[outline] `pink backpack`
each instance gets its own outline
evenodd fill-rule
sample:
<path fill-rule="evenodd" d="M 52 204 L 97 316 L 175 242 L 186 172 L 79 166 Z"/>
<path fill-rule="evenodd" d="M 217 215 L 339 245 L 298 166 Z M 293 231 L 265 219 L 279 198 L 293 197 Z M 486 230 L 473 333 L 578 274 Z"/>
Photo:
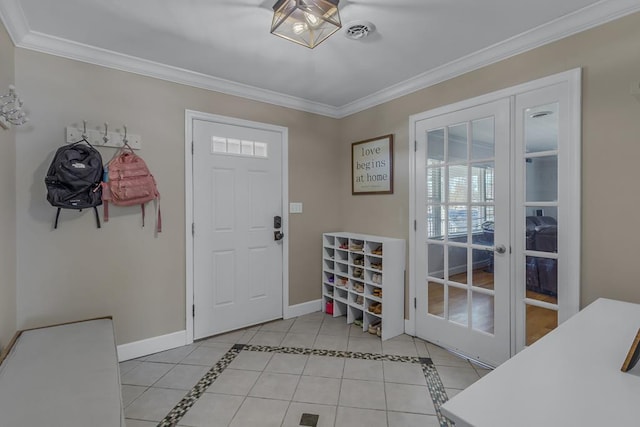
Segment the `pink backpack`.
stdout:
<path fill-rule="evenodd" d="M 142 158 L 135 154 L 127 144 L 105 167 L 105 179 L 102 184 L 103 188 L 102 199 L 104 203 L 104 221 L 108 222 L 108 206 L 110 202 L 117 206 L 130 206 L 140 204 L 142 212 L 142 223 L 144 227 L 145 213 L 145 203 L 158 199 L 157 231 L 161 233 L 160 196 L 153 176 Z"/>

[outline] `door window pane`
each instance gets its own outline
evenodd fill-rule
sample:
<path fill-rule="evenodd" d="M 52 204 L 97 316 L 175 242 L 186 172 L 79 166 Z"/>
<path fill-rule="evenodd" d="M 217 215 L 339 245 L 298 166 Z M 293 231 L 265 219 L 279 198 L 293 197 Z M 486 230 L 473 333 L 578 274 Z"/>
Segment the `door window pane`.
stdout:
<path fill-rule="evenodd" d="M 464 203 L 468 201 L 468 175 L 467 177 L 468 167 L 465 165 L 457 165 L 448 167 L 449 176 L 448 177 L 448 191 L 449 189 L 448 198 L 448 202 L 462 202 Z"/>
<path fill-rule="evenodd" d="M 444 279 L 444 244 L 427 244 L 427 249 L 428 263 L 427 272 L 429 277 L 433 277 L 437 278 Z"/>
<path fill-rule="evenodd" d="M 557 155 L 548 156 L 529 158 L 525 159 L 526 163 L 526 202 L 557 201 L 558 189 L 558 170 Z"/>
<path fill-rule="evenodd" d="M 557 318 L 557 311 L 526 304 L 526 339 L 525 344 L 528 346 L 532 344 L 557 327 L 558 323 Z"/>
<path fill-rule="evenodd" d="M 463 162 L 468 160 L 467 149 L 468 144 L 467 143 L 468 138 L 467 133 L 467 124 L 465 123 L 460 124 L 448 127 L 448 162 Z"/>
<path fill-rule="evenodd" d="M 555 216 L 557 209 L 556 207 L 549 208 L 545 207 L 535 208 L 537 207 L 530 207 L 526 209 L 526 213 L 535 215 L 527 215 L 525 219 L 525 249 L 546 252 L 557 253 L 557 221 Z M 548 213 L 554 215 L 546 215 Z"/>
<path fill-rule="evenodd" d="M 436 165 L 444 163 L 444 129 L 435 129 L 427 132 L 427 166 Z"/>
<path fill-rule="evenodd" d="M 474 120 L 471 125 L 472 129 L 472 159 L 476 160 L 479 159 L 489 159 L 495 156 L 494 117 L 489 117 L 482 119 Z"/>
<path fill-rule="evenodd" d="M 468 222 L 468 213 L 469 211 L 467 206 L 459 205 L 457 206 L 450 206 L 448 210 L 448 238 L 457 242 L 467 242 Z"/>
<path fill-rule="evenodd" d="M 494 333 L 494 296 L 478 292 L 472 292 L 472 327 L 477 330 L 492 334 Z"/>
<path fill-rule="evenodd" d="M 439 283 L 433 282 L 427 282 L 428 303 L 427 305 L 428 309 L 428 313 L 440 317 L 444 317 L 444 285 Z"/>
<path fill-rule="evenodd" d="M 471 168 L 471 201 L 483 203 L 488 202 L 492 203 L 494 200 L 495 185 L 494 180 L 495 173 L 494 162 L 488 162 L 486 163 L 481 163 L 473 164 Z"/>
<path fill-rule="evenodd" d="M 527 153 L 558 150 L 558 102 L 529 108 L 524 111 L 525 116 L 524 119 L 525 145 Z"/>
<path fill-rule="evenodd" d="M 479 287 L 494 290 L 494 281 L 493 250 L 484 250 L 472 249 L 473 263 L 472 286 Z"/>
<path fill-rule="evenodd" d="M 449 320 L 460 324 L 466 326 L 468 325 L 468 293 L 466 289 L 462 289 L 448 285 L 448 312 Z"/>
<path fill-rule="evenodd" d="M 427 168 L 427 204 L 439 204 L 444 202 L 444 192 L 445 187 L 444 182 L 444 168 Z"/>
<path fill-rule="evenodd" d="M 557 297 L 558 289 L 558 284 L 557 280 L 558 274 L 558 260 L 554 259 L 538 257 L 525 257 L 525 278 L 527 294 L 532 294 L 531 298 L 551 302 L 546 296 Z M 541 294 L 540 298 L 533 294 Z"/>
<path fill-rule="evenodd" d="M 462 284 L 467 284 L 467 247 L 460 247 L 448 246 L 448 256 L 449 280 Z"/>
<path fill-rule="evenodd" d="M 428 205 L 427 208 L 427 238 L 432 239 L 443 239 L 445 227 L 446 209 L 443 205 Z"/>

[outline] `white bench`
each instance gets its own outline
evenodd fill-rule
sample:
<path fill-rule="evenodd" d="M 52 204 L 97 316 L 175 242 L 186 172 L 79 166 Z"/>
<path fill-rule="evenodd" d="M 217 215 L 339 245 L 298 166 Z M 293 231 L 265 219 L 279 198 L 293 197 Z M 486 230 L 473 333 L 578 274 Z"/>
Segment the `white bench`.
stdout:
<path fill-rule="evenodd" d="M 121 394 L 120 376 L 112 318 L 102 318 L 22 331 L 16 335 L 0 360 L 0 425 L 15 427 L 45 426 L 50 427 L 121 427 L 125 426 Z"/>

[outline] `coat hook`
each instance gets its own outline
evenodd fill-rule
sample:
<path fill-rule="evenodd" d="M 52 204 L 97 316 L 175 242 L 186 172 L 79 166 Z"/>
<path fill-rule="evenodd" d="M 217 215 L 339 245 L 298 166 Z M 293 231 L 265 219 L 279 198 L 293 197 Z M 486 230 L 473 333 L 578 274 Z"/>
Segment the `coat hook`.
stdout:
<path fill-rule="evenodd" d="M 128 143 L 127 136 L 127 126 L 125 125 L 123 125 L 124 133 L 123 143 L 126 144 Z"/>
<path fill-rule="evenodd" d="M 103 138 L 104 144 L 107 144 L 108 140 L 109 142 L 108 131 L 108 124 L 109 123 L 105 122 L 105 132 Z"/>
<path fill-rule="evenodd" d="M 87 123 L 86 120 L 83 120 L 83 132 L 82 136 L 85 140 L 87 137 L 87 131 L 86 127 Z"/>

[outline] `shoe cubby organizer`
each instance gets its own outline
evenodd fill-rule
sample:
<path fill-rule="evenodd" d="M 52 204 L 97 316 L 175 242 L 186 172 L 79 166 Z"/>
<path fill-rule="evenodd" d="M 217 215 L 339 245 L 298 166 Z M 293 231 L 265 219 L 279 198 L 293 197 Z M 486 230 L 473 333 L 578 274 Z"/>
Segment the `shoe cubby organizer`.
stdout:
<path fill-rule="evenodd" d="M 341 232 L 323 234 L 322 310 L 326 313 L 331 314 L 335 317 L 346 316 L 346 322 L 350 324 L 361 319 L 363 331 L 367 331 L 370 325 L 380 323 L 382 341 L 404 333 L 404 294 L 405 260 L 405 241 L 401 239 Z"/>

